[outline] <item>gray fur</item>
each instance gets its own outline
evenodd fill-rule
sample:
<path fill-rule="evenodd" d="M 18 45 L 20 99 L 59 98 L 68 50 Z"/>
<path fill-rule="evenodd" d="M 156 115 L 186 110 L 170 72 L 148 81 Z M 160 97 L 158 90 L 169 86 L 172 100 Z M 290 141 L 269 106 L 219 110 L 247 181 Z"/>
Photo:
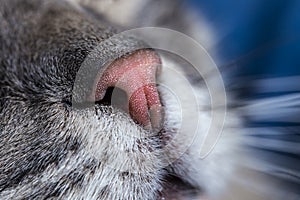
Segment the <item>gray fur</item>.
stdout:
<path fill-rule="evenodd" d="M 77 11 L 65 2 L 41 1 L 23 1 L 16 0 L 3 2 L 0 7 L 1 19 L 1 68 L 1 109 L 0 116 L 1 120 L 0 147 L 0 198 L 7 198 L 21 199 L 25 198 L 38 199 L 49 197 L 68 197 L 72 199 L 92 198 L 97 199 L 120 199 L 123 194 L 125 199 L 153 199 L 157 193 L 160 178 L 159 161 L 148 149 L 156 144 L 141 136 L 146 132 L 138 127 L 126 116 L 121 116 L 120 113 L 115 114 L 115 119 L 110 117 L 115 110 L 97 112 L 88 110 L 77 110 L 70 107 L 72 86 L 76 72 L 86 56 L 96 44 L 114 33 L 112 29 L 99 23 Z M 131 139 L 126 135 L 133 132 L 140 133 L 141 139 Z M 124 169 L 118 169 L 119 160 L 128 161 L 130 157 L 131 163 L 124 163 Z M 124 142 L 122 151 L 120 147 L 120 142 Z M 149 183 L 140 185 L 141 181 Z M 101 140 L 104 144 L 97 144 Z"/>
<path fill-rule="evenodd" d="M 165 190 L 167 179 L 165 174 L 177 175 L 198 192 L 202 190 L 208 193 L 213 193 L 215 188 L 222 189 L 225 181 L 233 169 L 227 158 L 232 155 L 232 150 L 227 143 L 216 150 L 210 160 L 204 161 L 197 157 L 197 146 L 184 152 L 186 144 L 190 144 L 189 133 L 182 133 L 167 152 L 162 152 L 161 147 L 162 139 L 157 135 L 149 136 L 151 134 L 133 122 L 129 116 L 109 106 L 97 106 L 86 108 L 73 108 L 72 103 L 72 93 L 76 73 L 84 60 L 98 44 L 116 33 L 117 29 L 111 28 L 109 20 L 101 15 L 94 16 L 87 13 L 87 11 L 63 1 L 29 0 L 8 0 L 1 2 L 0 13 L 0 108 L 0 199 L 44 199 L 48 198 L 69 199 L 158 199 L 163 192 L 168 197 Z M 105 63 L 138 48 L 144 48 L 142 41 L 133 42 L 130 38 L 121 38 L 115 43 L 108 43 L 98 49 L 99 54 L 93 54 L 100 63 Z M 173 109 L 171 100 L 162 98 L 166 106 L 166 131 L 176 131 L 176 127 L 171 122 L 176 122 L 178 115 Z M 171 159 L 179 153 L 185 154 L 171 166 L 165 166 L 165 160 Z M 200 87 L 199 98 L 206 103 L 209 95 Z M 228 122 L 228 128 L 223 131 L 226 133 L 233 132 L 231 128 L 240 122 Z M 206 122 L 210 120 L 209 111 L 203 112 L 200 118 Z M 167 23 L 172 27 L 188 31 L 180 22 L 175 24 Z M 162 18 L 146 24 L 157 25 L 163 22 Z M 204 123 L 197 139 L 201 140 L 202 132 L 206 127 Z M 221 185 L 216 185 L 211 177 L 220 180 Z M 217 159 L 222 166 L 222 170 L 214 163 Z M 137 22 L 128 26 L 135 26 L 144 22 Z"/>

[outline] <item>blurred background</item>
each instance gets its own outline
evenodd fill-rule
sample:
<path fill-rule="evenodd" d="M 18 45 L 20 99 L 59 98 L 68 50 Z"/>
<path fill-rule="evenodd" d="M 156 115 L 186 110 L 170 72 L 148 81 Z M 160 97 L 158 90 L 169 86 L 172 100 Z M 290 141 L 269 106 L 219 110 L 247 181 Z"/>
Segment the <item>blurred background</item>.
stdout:
<path fill-rule="evenodd" d="M 258 78 L 295 77 L 291 79 L 284 79 L 276 84 L 270 84 L 265 86 L 266 88 L 256 88 L 252 90 L 242 91 L 244 97 L 252 97 L 252 95 L 262 95 L 266 89 L 279 92 L 300 92 L 300 24 L 300 0 L 242 0 L 238 1 L 232 0 L 188 0 L 188 3 L 198 10 L 199 10 L 216 32 L 217 41 L 215 45 L 217 52 L 220 67 L 232 71 L 235 78 Z M 290 91 L 283 91 L 288 89 Z"/>
<path fill-rule="evenodd" d="M 241 112 L 245 118 L 248 136 L 245 142 L 249 147 L 248 151 L 260 159 L 261 163 L 251 167 L 267 176 L 272 180 L 280 182 L 280 191 L 269 191 L 275 198 L 276 194 L 280 194 L 280 199 L 300 199 L 300 0 L 188 0 L 189 4 L 196 8 L 212 27 L 216 35 L 216 42 L 214 46 L 219 66 L 226 81 L 227 89 L 233 91 L 242 106 Z"/>

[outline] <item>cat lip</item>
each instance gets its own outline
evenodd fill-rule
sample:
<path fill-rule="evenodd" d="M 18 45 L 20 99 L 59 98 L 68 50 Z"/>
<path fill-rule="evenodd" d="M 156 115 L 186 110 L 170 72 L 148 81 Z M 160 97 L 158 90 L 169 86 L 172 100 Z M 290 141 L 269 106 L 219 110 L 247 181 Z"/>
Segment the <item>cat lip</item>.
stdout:
<path fill-rule="evenodd" d="M 161 62 L 160 58 L 155 51 L 147 49 L 138 50 L 128 55 L 122 57 L 112 62 L 98 77 L 95 92 L 95 98 L 97 102 L 104 98 L 106 92 L 109 87 L 116 87 L 122 90 L 126 93 L 128 98 L 126 102 L 131 118 L 146 129 L 154 131 L 160 130 L 162 126 L 163 116 L 163 108 L 161 104 L 159 94 L 156 85 L 156 74 L 160 72 Z M 112 94 L 111 100 L 112 102 L 114 97 Z"/>

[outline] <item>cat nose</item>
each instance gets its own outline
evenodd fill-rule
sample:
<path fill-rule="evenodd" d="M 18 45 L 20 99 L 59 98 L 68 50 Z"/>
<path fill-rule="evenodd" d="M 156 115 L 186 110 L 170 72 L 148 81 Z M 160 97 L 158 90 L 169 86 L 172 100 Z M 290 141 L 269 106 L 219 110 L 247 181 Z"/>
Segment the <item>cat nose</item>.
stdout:
<path fill-rule="evenodd" d="M 103 73 L 101 78 L 96 88 L 95 99 L 100 100 L 104 97 L 106 90 L 110 87 L 116 87 L 121 89 L 127 93 L 129 114 L 134 121 L 148 129 L 159 131 L 162 125 L 163 115 L 163 111 L 156 85 L 156 74 L 159 73 L 161 66 L 161 61 L 158 55 L 153 50 L 138 50 L 131 54 L 118 59 L 110 64 Z"/>

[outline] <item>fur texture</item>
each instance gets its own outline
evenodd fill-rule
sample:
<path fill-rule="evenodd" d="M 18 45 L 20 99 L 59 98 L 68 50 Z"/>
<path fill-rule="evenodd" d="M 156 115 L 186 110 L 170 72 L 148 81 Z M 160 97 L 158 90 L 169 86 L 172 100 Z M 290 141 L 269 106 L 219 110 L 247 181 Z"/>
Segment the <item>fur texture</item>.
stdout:
<path fill-rule="evenodd" d="M 89 55 L 99 63 L 106 63 L 134 50 L 147 47 L 143 42 L 133 38 L 121 38 L 96 46 L 121 30 L 141 26 L 158 26 L 171 28 L 192 36 L 207 48 L 212 48 L 213 35 L 209 27 L 200 21 L 196 22 L 193 14 L 186 12 L 180 5 L 180 1 L 167 0 L 157 1 L 153 0 L 113 1 L 84 1 L 70 0 L 66 1 L 28 0 L 4 0 L 0 6 L 0 131 L 0 199 L 136 199 L 191 199 L 207 197 L 211 199 L 231 199 L 230 193 L 237 199 L 249 194 L 250 189 L 240 190 L 240 182 L 235 181 L 236 176 L 241 180 L 247 180 L 253 177 L 260 177 L 257 172 L 248 173 L 247 168 L 237 164 L 249 160 L 250 154 L 241 151 L 240 146 L 243 133 L 241 118 L 232 108 L 228 111 L 224 129 L 217 145 L 207 158 L 202 159 L 199 154 L 199 149 L 204 139 L 211 120 L 210 95 L 204 83 L 197 79 L 193 75 L 177 62 L 162 54 L 162 65 L 171 68 L 188 77 L 196 96 L 198 107 L 193 104 L 188 96 L 183 96 L 186 107 L 182 107 L 174 95 L 163 86 L 163 82 L 174 85 L 180 92 L 186 91 L 184 82 L 163 69 L 160 78 L 161 84 L 159 90 L 165 111 L 164 133 L 153 133 L 145 130 L 134 122 L 127 114 L 112 106 L 96 105 L 89 107 L 74 107 L 72 100 L 75 78 L 80 66 Z M 201 125 L 196 130 L 192 127 L 184 132 L 180 132 L 181 111 L 188 112 L 193 109 L 198 112 L 187 115 L 191 124 L 198 118 Z M 172 141 L 165 147 L 164 141 Z M 123 14 L 117 15 L 121 8 Z M 223 126 L 221 122 L 215 126 Z M 99 71 L 102 66 L 97 66 Z M 126 5 L 126 9 L 121 6 Z"/>

